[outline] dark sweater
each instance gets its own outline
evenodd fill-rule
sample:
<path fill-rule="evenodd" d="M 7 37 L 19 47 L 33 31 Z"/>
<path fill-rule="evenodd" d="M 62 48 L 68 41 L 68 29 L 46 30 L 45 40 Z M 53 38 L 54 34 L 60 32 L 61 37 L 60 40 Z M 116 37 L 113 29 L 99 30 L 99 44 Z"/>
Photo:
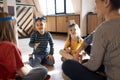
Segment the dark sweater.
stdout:
<path fill-rule="evenodd" d="M 52 54 L 54 53 L 54 46 L 53 39 L 50 33 L 48 32 L 43 33 L 45 34 L 41 34 L 37 31 L 33 33 L 30 38 L 29 46 L 33 48 L 34 48 L 35 43 L 40 43 L 36 49 L 34 49 L 33 54 L 37 54 L 35 53 L 39 54 L 37 53 L 41 54 L 46 52 Z M 50 52 L 48 48 L 48 43 L 49 43 L 50 48 Z"/>

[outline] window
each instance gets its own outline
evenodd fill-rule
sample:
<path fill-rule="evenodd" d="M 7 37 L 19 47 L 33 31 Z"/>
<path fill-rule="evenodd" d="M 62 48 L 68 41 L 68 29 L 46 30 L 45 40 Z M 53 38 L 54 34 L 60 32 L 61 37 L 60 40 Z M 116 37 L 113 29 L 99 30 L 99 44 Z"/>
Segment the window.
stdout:
<path fill-rule="evenodd" d="M 71 0 L 66 0 L 66 13 L 74 13 L 73 5 Z"/>
<path fill-rule="evenodd" d="M 65 14 L 66 12 L 66 7 L 65 0 L 56 0 L 56 5 L 55 3 L 56 9 L 56 14 Z"/>
<path fill-rule="evenodd" d="M 46 8 L 47 15 L 54 15 L 55 13 L 55 0 L 48 0 L 46 1 L 47 5 L 46 3 L 47 9 Z"/>
<path fill-rule="evenodd" d="M 71 0 L 44 0 L 44 3 L 43 0 L 39 0 L 40 1 L 40 5 L 41 5 L 42 9 L 43 12 L 45 12 L 45 15 L 55 15 L 55 14 L 67 14 L 67 13 L 74 13 L 74 10 L 73 10 L 73 5 Z M 44 8 L 45 6 L 46 8 Z M 44 9 L 43 9 L 44 8 Z"/>

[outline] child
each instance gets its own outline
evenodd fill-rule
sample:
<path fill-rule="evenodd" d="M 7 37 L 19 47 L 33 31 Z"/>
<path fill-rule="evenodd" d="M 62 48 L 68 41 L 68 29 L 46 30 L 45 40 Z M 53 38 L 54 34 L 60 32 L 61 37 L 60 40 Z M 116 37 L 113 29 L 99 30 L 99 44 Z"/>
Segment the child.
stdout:
<path fill-rule="evenodd" d="M 78 25 L 74 23 L 70 24 L 68 26 L 68 36 L 65 43 L 64 48 L 65 49 L 60 50 L 60 55 L 61 53 L 62 59 L 63 61 L 67 59 L 73 59 L 73 57 L 76 52 L 83 41 L 83 40 L 80 35 L 82 35 L 80 33 L 80 29 Z M 83 57 L 81 55 L 79 58 L 81 63 L 82 59 L 81 58 Z"/>
<path fill-rule="evenodd" d="M 27 65 L 24 65 L 22 61 L 21 54 L 21 53 L 16 45 L 16 40 L 14 30 L 15 23 L 13 22 L 15 22 L 15 18 L 14 17 L 9 15 L 9 14 L 4 12 L 0 12 L 0 80 L 17 80 L 15 79 L 16 75 L 16 74 L 22 77 L 22 80 L 44 80 L 47 74 L 47 68 L 43 67 L 43 66 L 35 68 L 33 68 Z"/>
<path fill-rule="evenodd" d="M 30 56 L 29 61 L 32 67 L 33 65 L 33 67 L 41 65 L 41 63 L 45 63 L 49 65 L 53 66 L 54 62 L 54 58 L 53 56 L 54 50 L 54 46 L 53 39 L 50 33 L 46 31 L 45 30 L 46 24 L 45 26 L 46 22 L 45 24 L 46 19 L 43 17 L 39 17 L 35 19 L 34 27 L 35 31 L 31 36 L 30 39 L 29 46 L 33 48 L 33 53 L 28 56 Z M 50 52 L 49 50 L 48 45 L 49 43 L 50 48 Z M 34 59 L 33 57 L 34 54 Z"/>

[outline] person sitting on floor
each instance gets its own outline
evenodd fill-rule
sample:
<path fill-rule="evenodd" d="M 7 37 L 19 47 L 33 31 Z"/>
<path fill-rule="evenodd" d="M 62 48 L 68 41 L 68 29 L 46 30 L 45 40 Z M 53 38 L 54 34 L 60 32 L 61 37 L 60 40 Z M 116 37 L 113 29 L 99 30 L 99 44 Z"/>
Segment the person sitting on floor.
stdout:
<path fill-rule="evenodd" d="M 63 60 L 63 61 L 68 59 L 72 59 L 75 57 L 73 57 L 78 49 L 81 45 L 81 44 L 83 41 L 83 39 L 81 37 L 80 29 L 78 25 L 74 23 L 72 23 L 68 25 L 68 36 L 65 42 L 64 49 L 62 49 L 61 48 L 60 53 L 62 57 L 61 59 Z M 81 59 L 81 55 L 79 55 L 79 56 L 80 61 L 79 59 L 80 63 L 82 60 Z M 83 52 L 82 53 L 83 55 Z"/>
<path fill-rule="evenodd" d="M 94 34 L 93 40 L 92 44 L 93 43 L 90 54 L 90 59 L 85 63 L 80 64 L 78 61 L 72 60 L 66 60 L 62 65 L 62 69 L 63 71 L 70 79 L 75 80 L 106 80 L 106 78 L 107 76 L 107 80 L 120 80 L 120 76 L 119 78 L 120 72 L 120 66 L 119 62 L 120 56 L 120 22 L 120 15 L 119 11 L 120 7 L 120 0 L 95 0 L 96 6 L 97 15 L 100 17 L 106 18 L 104 19 L 106 20 L 102 23 L 101 23 L 97 29 Z M 96 73 L 96 70 L 102 65 L 100 64 L 104 64 L 105 68 L 105 69 L 106 77 L 105 77 Z"/>
<path fill-rule="evenodd" d="M 0 12 L 0 80 L 16 80 L 16 75 L 21 76 L 22 80 L 44 80 L 46 78 L 48 71 L 46 67 L 42 66 L 36 67 L 37 68 L 32 68 L 32 67 L 28 65 L 24 65 L 23 61 L 22 63 L 21 53 L 17 46 L 16 45 L 16 41 L 14 29 L 15 27 L 15 18 L 7 13 L 5 12 Z"/>
<path fill-rule="evenodd" d="M 35 31 L 33 33 L 30 38 L 29 46 L 33 48 L 33 53 L 31 54 L 29 54 L 29 61 L 31 66 L 34 67 L 41 65 L 43 63 L 45 63 L 51 66 L 53 66 L 55 62 L 53 54 L 54 54 L 54 47 L 53 38 L 51 34 L 47 31 L 45 31 L 46 25 L 46 21 L 45 17 L 42 16 L 35 19 L 34 27 Z M 48 45 L 48 43 L 50 47 L 50 51 Z M 34 58 L 33 56 L 34 54 Z"/>

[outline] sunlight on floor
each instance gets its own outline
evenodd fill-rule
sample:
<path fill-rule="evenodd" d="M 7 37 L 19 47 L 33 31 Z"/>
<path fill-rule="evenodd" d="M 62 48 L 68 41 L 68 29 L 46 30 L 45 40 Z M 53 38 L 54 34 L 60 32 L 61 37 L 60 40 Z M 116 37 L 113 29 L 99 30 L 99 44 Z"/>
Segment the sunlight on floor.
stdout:
<path fill-rule="evenodd" d="M 60 71 L 56 70 L 52 70 L 54 71 L 49 71 L 48 74 L 52 75 L 60 73 Z"/>
<path fill-rule="evenodd" d="M 48 74 L 52 75 L 51 76 L 51 79 L 49 80 L 71 80 L 63 74 L 61 67 L 62 63 L 61 59 L 61 55 L 59 54 L 59 50 L 63 48 L 66 37 L 67 36 L 61 36 L 55 35 L 54 37 L 53 35 L 54 41 L 54 55 L 53 55 L 55 59 L 55 63 L 54 66 L 46 66 L 48 69 Z M 33 49 L 29 47 L 29 45 L 28 44 L 30 39 L 28 38 L 24 38 L 26 39 L 19 39 L 19 41 L 20 45 L 19 43 L 21 54 L 22 52 L 22 56 L 23 62 L 28 62 L 28 54 L 32 53 L 32 51 Z"/>

